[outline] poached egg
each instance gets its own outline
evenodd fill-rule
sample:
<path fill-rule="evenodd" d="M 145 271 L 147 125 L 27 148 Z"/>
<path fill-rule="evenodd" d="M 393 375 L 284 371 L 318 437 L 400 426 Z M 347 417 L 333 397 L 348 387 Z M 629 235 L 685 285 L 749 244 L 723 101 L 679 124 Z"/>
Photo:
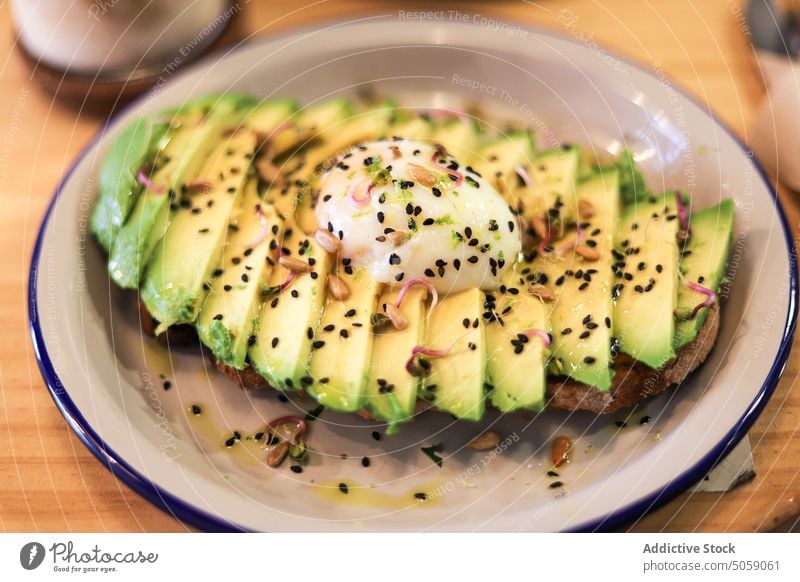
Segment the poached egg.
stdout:
<path fill-rule="evenodd" d="M 483 177 L 469 166 L 463 166 L 441 147 L 416 141 L 393 138 L 359 145 L 339 157 L 322 176 L 316 214 L 319 227 L 328 230 L 340 239 L 342 256 L 350 259 L 353 266 L 366 267 L 375 280 L 398 287 L 410 280 L 421 278 L 432 284 L 440 294 L 454 293 L 474 287 L 489 290 L 499 288 L 502 275 L 516 261 L 521 248 L 521 238 L 515 217 L 505 201 Z"/>

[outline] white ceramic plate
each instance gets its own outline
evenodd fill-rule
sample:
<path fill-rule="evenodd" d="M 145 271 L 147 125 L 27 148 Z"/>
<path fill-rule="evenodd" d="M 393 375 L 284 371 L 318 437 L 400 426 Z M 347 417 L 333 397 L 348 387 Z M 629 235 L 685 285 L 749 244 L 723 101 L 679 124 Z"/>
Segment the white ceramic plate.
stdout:
<path fill-rule="evenodd" d="M 201 63 L 179 74 L 117 116 L 76 163 L 59 188 L 42 227 L 34 257 L 30 283 L 31 333 L 46 381 L 59 408 L 90 449 L 122 479 L 146 497 L 189 523 L 211 530 L 240 529 L 283 531 L 535 530 L 604 529 L 616 527 L 673 497 L 698 479 L 742 437 L 768 399 L 785 363 L 795 324 L 797 291 L 790 237 L 775 195 L 748 151 L 703 108 L 672 88 L 668 82 L 599 50 L 544 32 L 499 30 L 452 22 L 413 22 L 378 18 L 293 34 L 242 48 L 222 59 Z M 194 432 L 186 420 L 185 407 L 200 402 L 220 431 L 256 432 L 269 419 L 314 405 L 311 401 L 281 402 L 275 392 L 246 393 L 209 367 L 197 348 L 166 351 L 141 333 L 131 299 L 108 282 L 102 255 L 87 233 L 87 217 L 95 192 L 98 164 L 111 141 L 131 119 L 209 92 L 248 91 L 267 97 L 290 95 L 306 103 L 367 88 L 398 99 L 405 105 L 452 105 L 471 100 L 532 125 L 545 141 L 553 138 L 614 154 L 626 143 L 644 167 L 652 188 L 687 188 L 698 208 L 732 195 L 738 208 L 732 271 L 719 340 L 711 357 L 684 385 L 625 413 L 608 417 L 551 411 L 538 415 L 491 416 L 480 425 L 453 422 L 448 415 L 426 414 L 395 437 L 373 440 L 372 433 L 383 429 L 353 416 L 325 412 L 313 425 L 309 443 L 315 451 L 302 474 L 238 460 L 210 441 L 208 430 Z M 577 440 L 573 462 L 562 472 L 560 489 L 549 488 L 554 479 L 546 476 L 551 437 L 564 434 Z M 480 429 L 491 426 L 509 440 L 508 447 L 485 454 L 463 448 Z M 443 468 L 437 467 L 419 448 L 444 442 Z M 346 497 L 335 486 L 343 480 L 351 485 Z M 414 492 L 428 493 L 428 503 L 414 501 Z M 170 379 L 174 388 L 165 392 L 159 374 Z M 619 431 L 614 422 L 626 420 L 629 426 Z"/>

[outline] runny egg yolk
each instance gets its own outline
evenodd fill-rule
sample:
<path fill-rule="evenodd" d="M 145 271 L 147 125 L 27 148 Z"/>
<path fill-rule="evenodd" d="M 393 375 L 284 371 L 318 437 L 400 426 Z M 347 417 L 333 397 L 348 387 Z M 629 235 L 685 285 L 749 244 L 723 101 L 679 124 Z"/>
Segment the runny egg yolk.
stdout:
<path fill-rule="evenodd" d="M 490 290 L 499 287 L 502 275 L 516 260 L 521 248 L 520 234 L 515 218 L 507 204 L 492 186 L 469 166 L 463 166 L 440 147 L 415 141 L 395 139 L 362 144 L 340 157 L 322 177 L 316 213 L 319 227 L 329 230 L 341 239 L 341 252 L 355 267 L 366 267 L 375 280 L 396 286 L 415 278 L 425 278 L 442 294 L 454 293 L 474 287 Z"/>

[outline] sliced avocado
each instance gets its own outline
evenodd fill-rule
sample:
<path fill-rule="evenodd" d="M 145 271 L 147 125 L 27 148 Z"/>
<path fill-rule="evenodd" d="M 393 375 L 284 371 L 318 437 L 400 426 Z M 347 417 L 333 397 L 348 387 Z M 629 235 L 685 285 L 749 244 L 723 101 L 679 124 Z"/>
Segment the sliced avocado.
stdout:
<path fill-rule="evenodd" d="M 676 241 L 679 225 L 675 211 L 675 201 L 672 192 L 635 203 L 623 211 L 617 233 L 616 270 L 618 274 L 618 281 L 612 291 L 612 296 L 616 297 L 614 312 L 614 329 L 621 351 L 653 368 L 660 368 L 675 356 L 673 344 L 675 327 L 674 314 L 677 303 L 678 271 L 678 246 Z"/>
<path fill-rule="evenodd" d="M 690 281 L 717 292 L 724 278 L 732 239 L 735 213 L 735 205 L 731 199 L 725 199 L 718 205 L 693 213 L 690 218 L 690 238 L 681 257 L 680 268 L 684 281 Z M 708 309 L 704 308 L 700 309 L 695 316 L 691 317 L 694 308 L 708 298 L 704 295 L 692 290 L 685 283 L 678 286 L 678 300 L 676 314 L 678 320 L 675 336 L 675 349 L 679 348 L 695 339 L 708 314 Z"/>
<path fill-rule="evenodd" d="M 101 166 L 99 178 L 99 197 L 95 204 L 90 221 L 91 230 L 103 248 L 107 251 L 111 249 L 114 239 L 134 206 L 143 188 L 137 177 L 140 170 L 154 159 L 160 149 L 164 146 L 169 134 L 170 123 L 156 123 L 144 118 L 135 121 L 114 141 Z"/>
<path fill-rule="evenodd" d="M 480 133 L 478 125 L 471 119 L 467 118 L 451 118 L 435 128 L 431 137 L 432 141 L 445 147 L 448 153 L 461 163 L 465 163 L 475 157 L 476 152 L 480 138 Z"/>
<path fill-rule="evenodd" d="M 396 108 L 395 101 L 388 100 L 367 109 L 356 112 L 350 116 L 335 121 L 321 131 L 320 137 L 324 142 L 324 147 L 309 149 L 305 154 L 306 165 L 312 168 L 316 168 L 328 159 L 336 157 L 352 146 L 365 141 L 371 141 L 386 135 Z"/>
<path fill-rule="evenodd" d="M 308 367 L 314 338 L 318 328 L 326 295 L 326 279 L 331 267 L 332 259 L 313 239 L 308 237 L 291 221 L 287 221 L 281 248 L 283 254 L 307 262 L 311 271 L 292 275 L 291 271 L 279 266 L 273 270 L 271 280 L 265 293 L 256 324 L 255 341 L 249 351 L 249 360 L 254 370 L 268 380 L 272 386 L 279 390 L 292 390 L 307 386 L 309 377 Z M 281 289 L 281 284 L 289 281 L 290 276 L 294 277 L 286 287 Z"/>
<path fill-rule="evenodd" d="M 144 190 L 131 214 L 115 239 L 109 258 L 108 269 L 113 280 L 123 288 L 137 288 L 146 265 L 158 243 L 163 237 L 179 202 L 179 193 L 185 198 L 187 186 L 195 177 L 213 149 L 222 139 L 225 131 L 238 125 L 241 117 L 236 113 L 247 101 L 225 96 L 221 98 L 197 100 L 180 108 L 174 120 L 177 126 L 165 147 L 156 159 L 155 164 L 158 168 L 151 180 L 161 191 Z M 217 107 L 209 111 L 210 106 Z"/>
<path fill-rule="evenodd" d="M 529 166 L 525 167 L 531 187 L 519 188 L 518 193 L 525 210 L 526 218 L 544 217 L 551 222 L 558 222 L 562 229 L 567 224 L 575 221 L 577 213 L 575 191 L 580 163 L 580 150 L 572 145 L 541 152 Z"/>
<path fill-rule="evenodd" d="M 429 120 L 419 116 L 406 113 L 395 120 L 388 130 L 391 136 L 395 136 L 411 140 L 428 141 L 433 133 L 434 126 Z"/>
<path fill-rule="evenodd" d="M 602 173 L 597 173 L 576 187 L 576 198 L 592 209 L 579 219 L 582 232 L 581 248 L 577 250 L 578 236 L 574 232 L 557 244 L 554 252 L 536 261 L 547 276 L 547 286 L 556 297 L 552 305 L 553 353 L 552 372 L 569 376 L 578 381 L 604 391 L 610 389 L 613 375 L 611 352 L 611 342 L 614 311 L 611 293 L 616 282 L 612 270 L 615 232 L 619 218 L 619 183 L 617 171 L 610 170 Z M 597 255 L 580 254 L 581 249 Z"/>
<path fill-rule="evenodd" d="M 418 356 L 430 365 L 430 373 L 425 380 L 424 389 L 438 409 L 448 412 L 461 419 L 478 420 L 482 417 L 485 409 L 486 353 L 483 314 L 484 294 L 477 287 L 446 297 L 431 312 L 424 347 L 447 351 L 447 355 L 439 357 Z"/>
<path fill-rule="evenodd" d="M 418 287 L 411 287 L 404 297 L 399 308 L 409 325 L 403 330 L 396 330 L 391 323 L 374 332 L 372 360 L 366 391 L 366 406 L 376 417 L 389 423 L 391 429 L 397 424 L 411 419 L 415 411 L 419 382 L 419 377 L 410 374 L 406 368 L 406 363 L 414 347 L 422 343 L 424 335 L 427 301 L 427 289 Z M 395 303 L 399 290 L 385 290 L 378 301 L 378 311 L 384 310 L 383 305 Z"/>
<path fill-rule="evenodd" d="M 337 133 L 340 122 L 353 116 L 355 112 L 353 105 L 348 99 L 342 98 L 324 100 L 301 109 L 298 115 L 297 124 L 312 131 L 314 135 L 324 140 Z"/>
<path fill-rule="evenodd" d="M 490 396 L 491 403 L 501 411 L 508 412 L 520 409 L 543 410 L 545 401 L 547 361 L 550 353 L 538 331 L 550 334 L 549 312 L 551 307 L 538 297 L 528 293 L 526 289 L 539 279 L 528 264 L 519 262 L 505 274 L 500 292 L 486 292 L 486 313 L 491 314 L 486 325 L 487 372 L 492 389 Z"/>
<path fill-rule="evenodd" d="M 529 166 L 535 155 L 533 134 L 528 130 L 518 130 L 490 141 L 480 148 L 473 160 L 473 165 L 482 175 L 490 181 L 515 213 L 523 213 L 520 197 L 516 194 L 519 187 L 519 177 L 517 173 L 517 166 Z"/>
<path fill-rule="evenodd" d="M 302 230 L 310 234 L 316 228 L 316 220 L 313 209 L 313 187 L 319 177 L 321 166 L 328 160 L 343 153 L 345 149 L 363 139 L 367 139 L 369 134 L 365 134 L 369 121 L 373 116 L 369 112 L 364 120 L 354 113 L 353 105 L 343 99 L 338 99 L 311 106 L 298 114 L 297 125 L 304 131 L 309 132 L 309 137 L 304 146 L 287 158 L 280 161 L 290 185 L 286 188 L 273 190 L 270 195 L 273 202 L 284 215 L 293 216 Z M 392 110 L 380 111 L 385 119 L 375 119 L 376 125 L 374 129 L 378 133 L 388 122 Z M 355 118 L 359 120 L 355 130 L 349 129 Z"/>
<path fill-rule="evenodd" d="M 141 290 L 141 298 L 152 315 L 160 323 L 156 331 L 160 333 L 175 323 L 194 323 L 206 295 L 206 284 L 211 281 L 213 271 L 217 266 L 228 231 L 228 222 L 233 211 L 240 200 L 249 165 L 256 146 L 256 137 L 252 131 L 238 131 L 217 146 L 198 175 L 208 186 L 201 192 L 188 193 L 177 210 L 164 238 L 160 241 L 146 270 Z"/>
<path fill-rule="evenodd" d="M 371 322 L 383 285 L 374 281 L 365 268 L 354 269 L 340 262 L 335 272 L 349 288 L 349 297 L 340 301 L 329 294 L 326 300 L 322 320 L 312 345 L 313 349 L 310 370 L 314 382 L 307 391 L 327 408 L 339 411 L 355 411 L 363 408 L 366 386 L 370 371 L 373 337 Z"/>
<path fill-rule="evenodd" d="M 618 170 L 620 174 L 620 182 L 621 198 L 624 204 L 632 204 L 637 201 L 647 200 L 652 194 L 646 184 L 644 177 L 638 167 L 632 154 L 629 150 L 625 149 L 620 154 L 615 162 L 615 166 Z"/>
<path fill-rule="evenodd" d="M 243 123 L 255 131 L 269 133 L 282 126 L 290 120 L 299 111 L 299 105 L 294 99 L 276 99 L 266 101 L 251 110 L 243 121 Z"/>
<path fill-rule="evenodd" d="M 230 233 L 219 263 L 212 274 L 214 279 L 197 321 L 196 327 L 201 341 L 210 348 L 218 360 L 237 369 L 244 369 L 249 343 L 257 338 L 253 333 L 262 298 L 262 290 L 268 286 L 274 260 L 266 261 L 272 250 L 275 257 L 278 241 L 282 241 L 283 221 L 272 205 L 264 204 L 259 195 L 256 180 L 249 180 L 243 193 L 241 204 L 230 220 L 229 227 Z"/>
<path fill-rule="evenodd" d="M 307 137 L 296 125 L 291 122 L 299 109 L 299 104 L 293 99 L 276 99 L 265 101 L 250 111 L 243 123 L 254 130 L 261 139 L 269 140 L 269 155 L 274 157 L 298 145 Z"/>

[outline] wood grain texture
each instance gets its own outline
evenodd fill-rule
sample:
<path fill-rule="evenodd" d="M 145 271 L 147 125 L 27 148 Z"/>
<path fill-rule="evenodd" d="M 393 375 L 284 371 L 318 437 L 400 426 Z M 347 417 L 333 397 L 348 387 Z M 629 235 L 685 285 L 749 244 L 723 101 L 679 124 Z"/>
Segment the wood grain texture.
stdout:
<path fill-rule="evenodd" d="M 59 104 L 38 88 L 14 46 L 15 39 L 5 4 L 0 10 L 0 265 L 0 498 L 0 531 L 182 531 L 190 529 L 156 508 L 123 485 L 87 451 L 57 411 L 42 382 L 28 337 L 26 309 L 26 288 L 29 259 L 38 226 L 58 180 L 104 121 Z M 592 39 L 650 67 L 662 69 L 668 77 L 685 88 L 746 139 L 748 124 L 764 89 L 747 40 L 740 31 L 738 1 L 680 0 L 669 2 L 614 0 L 551 0 L 533 4 L 528 2 L 404 3 L 388 1 L 324 1 L 303 8 L 296 2 L 284 0 L 247 4 L 239 22 L 245 35 L 262 36 L 330 19 L 354 18 L 366 14 L 391 14 L 416 8 L 454 10 L 543 26 Z M 723 494 L 685 494 L 630 527 L 638 531 L 746 531 L 785 528 L 800 512 L 800 397 L 793 387 L 800 371 L 800 353 L 795 349 L 775 394 L 750 433 L 758 477 L 735 491 Z M 800 204 L 796 195 L 780 192 L 794 232 L 800 231 Z"/>

